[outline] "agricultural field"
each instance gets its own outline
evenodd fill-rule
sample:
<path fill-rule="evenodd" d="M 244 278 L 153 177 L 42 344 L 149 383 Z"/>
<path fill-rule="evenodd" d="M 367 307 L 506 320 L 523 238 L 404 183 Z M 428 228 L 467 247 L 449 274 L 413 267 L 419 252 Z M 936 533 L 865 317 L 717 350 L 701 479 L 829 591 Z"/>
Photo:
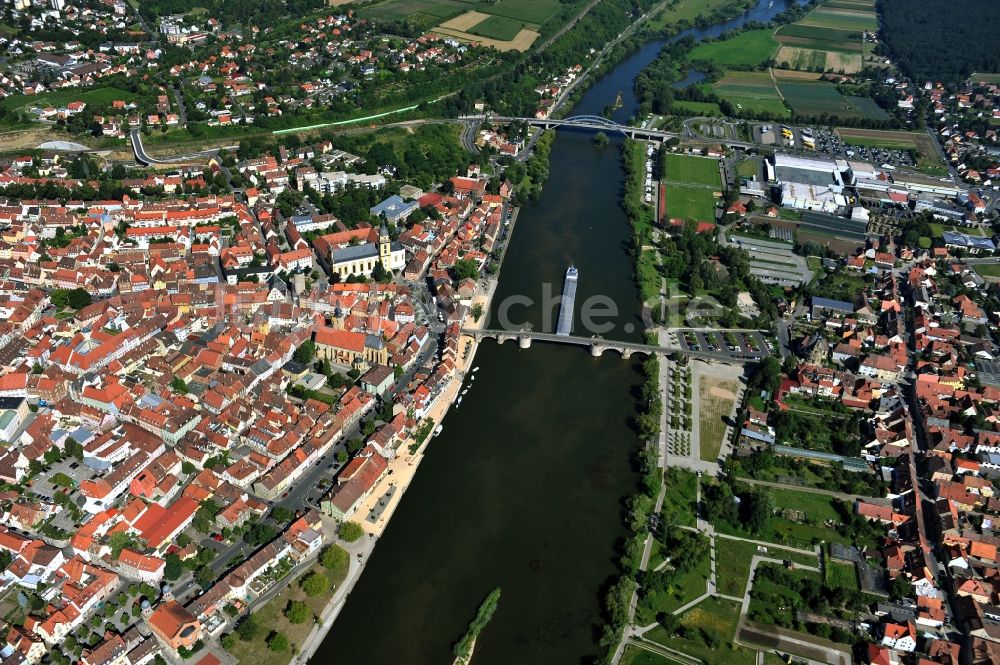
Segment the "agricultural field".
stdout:
<path fill-rule="evenodd" d="M 523 22 L 501 16 L 490 16 L 480 22 L 469 28 L 468 32 L 472 34 L 502 41 L 510 41 L 514 40 L 525 25 Z"/>
<path fill-rule="evenodd" d="M 848 9 L 841 7 L 829 7 L 825 5 L 821 5 L 798 22 L 801 25 L 856 31 L 875 31 L 879 27 L 874 9 Z"/>
<path fill-rule="evenodd" d="M 439 34 L 467 41 L 474 41 L 503 50 L 527 50 L 538 36 L 543 26 L 566 9 L 575 9 L 580 1 L 567 5 L 557 0 L 501 0 L 495 3 L 484 0 L 383 0 L 361 6 L 359 13 L 366 18 L 394 21 L 406 20 L 428 30 L 432 29 Z"/>
<path fill-rule="evenodd" d="M 911 132 L 840 128 L 837 132 L 845 144 L 894 150 L 913 151 L 916 155 L 916 166 L 922 171 L 939 173 L 945 168 L 938 154 L 930 136 L 922 132 Z"/>
<path fill-rule="evenodd" d="M 797 115 L 819 117 L 824 114 L 843 117 L 881 119 L 885 117 L 885 113 L 873 101 L 863 98 L 843 96 L 833 83 L 825 81 L 812 81 L 802 80 L 798 77 L 782 79 L 780 70 L 774 70 L 777 81 L 777 87 L 785 101 Z"/>
<path fill-rule="evenodd" d="M 716 94 L 741 109 L 756 112 L 767 112 L 772 113 L 779 117 L 786 117 L 790 115 L 781 98 L 769 72 L 760 72 L 728 71 L 724 77 L 713 85 L 713 89 Z"/>
<path fill-rule="evenodd" d="M 136 99 L 138 95 L 122 89 L 111 86 L 103 86 L 85 90 L 61 90 L 49 92 L 38 95 L 13 95 L 3 100 L 0 104 L 7 111 L 30 108 L 36 106 L 61 106 L 79 100 L 94 105 L 108 105 L 117 100 L 129 101 Z"/>
<path fill-rule="evenodd" d="M 708 42 L 697 45 L 690 53 L 689 57 L 692 61 L 705 60 L 721 66 L 751 66 L 760 64 L 772 58 L 780 47 L 769 29 L 744 31 L 731 39 Z"/>
<path fill-rule="evenodd" d="M 995 73 L 975 72 L 971 75 L 970 79 L 975 82 L 981 82 L 995 84 L 1000 83 L 1000 73 Z"/>
<path fill-rule="evenodd" d="M 500 0 L 500 2 L 492 3 L 479 3 L 478 8 L 485 13 L 501 16 L 541 26 L 559 12 L 561 3 L 557 0 Z"/>
<path fill-rule="evenodd" d="M 859 72 L 863 67 L 865 53 L 869 51 L 869 44 L 865 42 L 864 32 L 877 30 L 877 21 L 873 5 L 867 2 L 846 2 L 842 0 L 833 0 L 818 7 L 797 22 L 780 27 L 774 35 L 782 46 L 774 60 L 793 69 L 812 71 L 831 71 L 850 74 Z"/>

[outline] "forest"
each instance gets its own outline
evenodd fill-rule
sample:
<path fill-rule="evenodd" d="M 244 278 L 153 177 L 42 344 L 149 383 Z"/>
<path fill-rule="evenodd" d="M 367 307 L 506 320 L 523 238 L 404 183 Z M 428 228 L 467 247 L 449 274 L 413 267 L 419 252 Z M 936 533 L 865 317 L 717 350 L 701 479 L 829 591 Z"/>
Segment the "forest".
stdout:
<path fill-rule="evenodd" d="M 996 27 L 1000 22 L 1000 3 L 975 0 L 879 0 L 877 7 L 881 16 L 881 29 L 882 37 L 903 70 L 919 84 L 927 80 L 955 83 L 965 79 L 973 72 L 1000 72 L 1000 40 Z"/>

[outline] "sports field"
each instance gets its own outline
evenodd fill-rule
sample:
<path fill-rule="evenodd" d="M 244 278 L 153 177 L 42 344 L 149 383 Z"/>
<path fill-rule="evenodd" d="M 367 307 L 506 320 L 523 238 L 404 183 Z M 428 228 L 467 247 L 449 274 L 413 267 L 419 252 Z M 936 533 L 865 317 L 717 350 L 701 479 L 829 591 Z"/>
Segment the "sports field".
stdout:
<path fill-rule="evenodd" d="M 769 72 L 759 72 L 727 71 L 725 76 L 713 86 L 716 94 L 742 109 L 757 112 L 767 112 L 772 113 L 779 117 L 787 117 L 789 113 L 782 101 Z"/>
<path fill-rule="evenodd" d="M 718 159 L 676 154 L 666 154 L 666 161 L 665 165 L 666 175 L 665 180 L 698 184 L 719 188 L 720 182 L 719 164 Z"/>
<path fill-rule="evenodd" d="M 1000 73 L 995 73 L 975 72 L 970 77 L 973 82 L 982 82 L 995 84 L 1000 83 Z"/>
<path fill-rule="evenodd" d="M 690 60 L 706 60 L 722 66 L 750 66 L 762 63 L 774 56 L 778 49 L 779 45 L 768 28 L 743 32 L 730 39 L 702 43 L 693 49 L 689 54 Z"/>
<path fill-rule="evenodd" d="M 666 158 L 664 183 L 666 214 L 669 219 L 676 219 L 714 222 L 715 216 L 716 193 L 721 187 L 718 159 L 674 154 L 668 154 Z"/>

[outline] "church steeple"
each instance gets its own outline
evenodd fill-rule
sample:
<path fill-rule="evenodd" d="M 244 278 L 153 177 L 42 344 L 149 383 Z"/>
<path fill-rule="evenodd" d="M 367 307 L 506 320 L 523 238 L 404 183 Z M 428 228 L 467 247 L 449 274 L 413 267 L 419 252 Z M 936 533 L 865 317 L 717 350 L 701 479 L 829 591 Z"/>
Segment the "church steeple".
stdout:
<path fill-rule="evenodd" d="M 385 270 L 390 270 L 391 248 L 391 238 L 388 229 L 384 223 L 383 223 L 379 231 L 378 245 L 379 247 L 379 259 L 382 265 Z"/>

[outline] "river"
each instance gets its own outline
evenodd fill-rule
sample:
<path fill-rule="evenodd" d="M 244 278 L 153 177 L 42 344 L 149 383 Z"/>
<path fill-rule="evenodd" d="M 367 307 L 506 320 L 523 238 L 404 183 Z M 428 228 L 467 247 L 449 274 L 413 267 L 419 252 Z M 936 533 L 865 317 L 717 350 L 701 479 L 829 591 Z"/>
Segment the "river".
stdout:
<path fill-rule="evenodd" d="M 583 348 L 536 343 L 530 350 L 519 350 L 515 343 L 484 342 L 477 352 L 478 373 L 461 405 L 446 416 L 443 433 L 429 444 L 428 452 L 344 608 L 313 660 L 354 665 L 448 665 L 453 643 L 463 634 L 477 607 L 494 586 L 503 588 L 497 612 L 476 643 L 474 665 L 573 665 L 590 662 L 600 653 L 601 597 L 617 573 L 615 548 L 625 537 L 623 499 L 637 489 L 638 476 L 630 463 L 640 444 L 631 427 L 640 377 L 637 361 L 625 362 L 614 352 L 595 359 Z M 581 270 L 576 301 L 575 333 L 622 339 L 642 338 L 640 308 L 628 247 L 632 232 L 619 203 L 624 181 L 618 137 L 603 149 L 594 148 L 591 134 L 561 131 L 552 146 L 549 178 L 538 201 L 522 206 L 502 271 L 491 314 L 491 325 L 497 325 L 501 308 L 514 296 L 528 296 L 534 303 L 508 308 L 511 322 L 546 331 L 554 330 L 558 305 L 544 302 L 546 284 L 554 297 L 561 293 L 564 271 L 571 262 Z M 665 41 L 650 41 L 593 83 L 572 114 L 597 114 L 622 93 L 615 120 L 626 121 L 639 108 L 631 87 L 637 73 L 654 59 Z M 788 5 L 764 0 L 752 11 L 714 28 L 685 31 L 698 37 L 716 35 L 751 20 L 766 21 Z M 596 320 L 607 328 L 584 330 L 581 313 L 586 304 L 615 307 L 615 314 Z"/>

